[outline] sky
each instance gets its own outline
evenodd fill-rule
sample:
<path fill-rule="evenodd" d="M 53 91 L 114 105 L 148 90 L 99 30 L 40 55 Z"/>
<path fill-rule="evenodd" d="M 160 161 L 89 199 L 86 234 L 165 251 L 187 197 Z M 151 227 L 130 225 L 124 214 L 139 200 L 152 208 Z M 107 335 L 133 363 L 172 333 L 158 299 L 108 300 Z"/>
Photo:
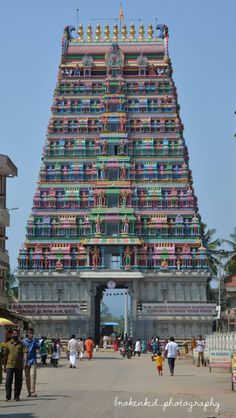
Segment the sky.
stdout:
<path fill-rule="evenodd" d="M 236 225 L 235 214 L 236 201 L 235 184 L 235 167 L 236 147 L 235 130 L 236 56 L 235 52 L 236 30 L 235 20 L 236 10 L 236 0 L 217 1 L 213 0 L 167 0 L 163 1 L 149 0 L 142 2 L 135 0 L 123 0 L 123 11 L 128 27 L 132 20 L 141 19 L 147 29 L 149 22 L 165 23 L 169 28 L 169 50 L 174 72 L 173 77 L 177 87 L 185 138 L 189 151 L 191 169 L 193 173 L 193 183 L 202 219 L 210 228 L 217 228 L 217 237 L 228 238 Z M 98 22 L 104 25 L 107 19 L 119 17 L 120 0 L 105 0 L 85 2 L 73 0 L 42 0 L 38 2 L 34 0 L 10 0 L 1 3 L 0 26 L 1 48 L 1 60 L 0 71 L 1 89 L 0 112 L 1 117 L 0 136 L 0 154 L 7 154 L 18 168 L 18 178 L 8 179 L 8 189 L 7 204 L 8 208 L 20 208 L 11 212 L 11 225 L 7 232 L 8 238 L 7 247 L 9 251 L 12 271 L 16 268 L 18 251 L 25 238 L 25 230 L 26 222 L 31 210 L 33 196 L 36 186 L 57 76 L 61 53 L 61 39 L 65 25 L 77 25 L 76 9 L 79 9 L 79 22 L 86 26 L 89 22 L 95 27 Z M 112 304 L 117 314 L 119 303 L 113 301 Z"/>

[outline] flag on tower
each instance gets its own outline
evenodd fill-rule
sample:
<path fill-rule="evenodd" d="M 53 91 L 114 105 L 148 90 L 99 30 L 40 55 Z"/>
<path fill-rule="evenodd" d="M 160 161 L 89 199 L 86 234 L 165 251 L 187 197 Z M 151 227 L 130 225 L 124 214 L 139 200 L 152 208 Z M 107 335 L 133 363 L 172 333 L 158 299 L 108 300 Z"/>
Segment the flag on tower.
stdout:
<path fill-rule="evenodd" d="M 119 16 L 120 21 L 124 20 L 123 8 L 122 7 L 122 2 L 120 2 L 120 18 Z"/>

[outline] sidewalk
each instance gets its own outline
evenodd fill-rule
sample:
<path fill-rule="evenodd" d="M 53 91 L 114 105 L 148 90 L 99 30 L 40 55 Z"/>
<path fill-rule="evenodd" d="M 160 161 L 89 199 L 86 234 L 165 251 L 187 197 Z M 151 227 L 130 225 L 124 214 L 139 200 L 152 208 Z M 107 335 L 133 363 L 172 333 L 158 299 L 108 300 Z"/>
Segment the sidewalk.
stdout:
<path fill-rule="evenodd" d="M 140 355 L 142 357 L 122 358 L 119 353 L 112 353 L 96 352 L 92 361 L 84 360 L 78 363 L 77 369 L 70 369 L 66 360 L 62 359 L 58 368 L 54 369 L 50 365 L 38 368 L 37 399 L 26 398 L 27 393 L 24 383 L 20 403 L 12 401 L 8 403 L 4 402 L 5 395 L 4 386 L 0 385 L 0 416 L 11 418 L 86 418 L 94 417 L 99 418 L 134 418 L 152 418 L 156 417 L 177 418 L 189 417 L 194 418 L 206 418 L 210 417 L 235 418 L 236 392 L 232 392 L 231 387 L 230 373 L 222 370 L 213 369 L 211 374 L 207 367 L 196 367 L 190 358 L 176 360 L 175 376 L 171 377 L 169 373 L 167 360 L 164 365 L 164 375 L 160 378 L 156 371 L 155 363 L 151 361 L 151 355 Z M 205 407 L 205 402 L 211 403 L 211 407 Z M 195 406 L 191 406 L 195 402 Z"/>

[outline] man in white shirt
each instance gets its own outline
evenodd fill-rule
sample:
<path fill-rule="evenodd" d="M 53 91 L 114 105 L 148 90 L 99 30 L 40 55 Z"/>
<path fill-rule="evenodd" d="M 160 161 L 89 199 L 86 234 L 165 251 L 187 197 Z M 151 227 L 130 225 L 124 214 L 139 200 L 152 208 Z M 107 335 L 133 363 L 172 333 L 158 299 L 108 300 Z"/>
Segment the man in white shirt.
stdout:
<path fill-rule="evenodd" d="M 170 371 L 172 377 L 174 374 L 174 369 L 176 356 L 177 352 L 179 357 L 180 355 L 178 345 L 175 341 L 174 337 L 170 337 L 170 342 L 168 342 L 165 348 L 165 356 L 167 357 Z"/>
<path fill-rule="evenodd" d="M 76 360 L 79 347 L 78 346 L 78 342 L 75 338 L 75 337 L 74 333 L 71 337 L 71 338 L 68 343 L 67 351 L 69 354 L 70 368 L 76 368 Z"/>
<path fill-rule="evenodd" d="M 141 349 L 141 341 L 142 340 L 138 339 L 135 344 L 134 357 L 137 352 L 139 357 L 140 357 Z"/>
<path fill-rule="evenodd" d="M 200 367 L 200 363 L 201 361 L 202 367 L 205 363 L 204 356 L 204 352 L 205 344 L 204 340 L 203 340 L 201 335 L 199 335 L 198 338 L 199 338 L 196 342 L 196 347 L 198 354 L 198 362 L 197 367 Z"/>

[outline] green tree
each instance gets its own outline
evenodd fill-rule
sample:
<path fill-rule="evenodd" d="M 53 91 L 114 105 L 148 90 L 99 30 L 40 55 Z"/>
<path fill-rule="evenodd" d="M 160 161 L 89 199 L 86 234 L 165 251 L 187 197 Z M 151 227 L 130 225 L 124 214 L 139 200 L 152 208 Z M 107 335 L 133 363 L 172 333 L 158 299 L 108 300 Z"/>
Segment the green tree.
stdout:
<path fill-rule="evenodd" d="M 236 229 L 234 226 L 234 230 L 232 234 L 230 234 L 230 236 L 231 240 L 228 240 L 224 239 L 223 241 L 229 245 L 231 251 L 229 251 L 229 253 L 230 257 L 225 266 L 225 270 L 228 275 L 236 275 Z"/>
<path fill-rule="evenodd" d="M 17 297 L 18 295 L 18 284 L 17 279 L 14 274 L 9 271 L 11 270 L 8 270 L 6 274 L 5 281 L 5 292 L 7 297 L 10 298 Z"/>
<path fill-rule="evenodd" d="M 216 229 L 207 229 L 207 230 L 203 236 L 204 236 L 204 238 L 203 242 L 206 249 L 208 260 L 208 264 L 212 277 L 217 276 L 218 267 L 220 262 L 219 261 L 217 257 L 217 255 L 219 252 L 222 242 L 223 241 L 219 238 L 214 239 L 214 236 L 216 232 Z M 203 229 L 204 231 L 207 227 L 204 223 L 203 225 Z"/>
<path fill-rule="evenodd" d="M 106 304 L 102 301 L 101 304 L 100 314 L 100 318 L 101 322 L 111 322 L 113 321 L 112 317 L 113 318 L 112 314 L 110 313 L 109 309 Z"/>

